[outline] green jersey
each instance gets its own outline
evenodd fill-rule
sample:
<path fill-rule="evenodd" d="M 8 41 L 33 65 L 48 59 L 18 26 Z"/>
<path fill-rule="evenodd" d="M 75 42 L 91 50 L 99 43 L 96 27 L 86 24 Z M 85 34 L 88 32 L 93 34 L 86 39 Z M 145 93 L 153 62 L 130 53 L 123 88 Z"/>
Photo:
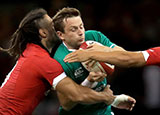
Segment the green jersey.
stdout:
<path fill-rule="evenodd" d="M 70 63 L 65 63 L 63 60 L 66 55 L 72 52 L 71 50 L 67 49 L 67 47 L 62 43 L 58 48 L 56 52 L 55 53 L 54 57 L 62 66 L 67 76 L 69 77 L 77 83 L 80 84 L 86 79 L 89 74 L 89 72 L 84 68 L 80 62 Z M 59 110 L 59 115 L 111 115 L 111 107 L 106 105 L 105 103 L 99 103 L 97 104 L 92 104 L 88 105 L 82 104 L 78 104 L 73 108 L 69 111 L 65 111 L 61 106 Z M 91 30 L 85 32 L 85 41 L 91 40 L 94 41 L 98 42 L 104 45 L 112 48 L 115 46 L 105 35 L 100 32 Z M 107 80 L 105 78 L 103 81 L 99 82 L 98 83 L 93 89 L 97 91 L 103 91 L 107 84 Z"/>

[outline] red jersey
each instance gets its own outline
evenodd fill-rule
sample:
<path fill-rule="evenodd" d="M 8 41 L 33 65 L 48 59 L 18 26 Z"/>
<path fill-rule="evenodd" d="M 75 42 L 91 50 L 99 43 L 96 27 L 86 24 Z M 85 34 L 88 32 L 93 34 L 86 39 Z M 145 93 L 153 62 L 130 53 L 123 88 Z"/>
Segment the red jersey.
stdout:
<path fill-rule="evenodd" d="M 160 67 L 160 47 L 156 47 L 149 49 L 145 51 L 143 51 L 143 54 L 146 61 L 146 65 L 159 65 Z"/>
<path fill-rule="evenodd" d="M 24 52 L 22 57 L 21 55 L 16 64 L 6 78 L 0 89 L 0 115 L 31 115 L 36 106 L 37 106 L 44 97 L 46 92 L 53 86 L 55 87 L 58 82 L 66 76 L 61 66 L 57 61 L 50 57 L 50 56 L 46 50 L 37 45 L 31 43 L 29 44 L 28 44 Z"/>

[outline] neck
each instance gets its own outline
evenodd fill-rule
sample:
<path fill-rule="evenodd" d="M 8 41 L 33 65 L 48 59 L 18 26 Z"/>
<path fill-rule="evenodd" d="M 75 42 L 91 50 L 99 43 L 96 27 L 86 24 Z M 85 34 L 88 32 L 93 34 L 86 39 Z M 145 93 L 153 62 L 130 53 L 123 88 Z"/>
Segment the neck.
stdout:
<path fill-rule="evenodd" d="M 54 44 L 50 45 L 52 44 L 46 42 L 42 40 L 41 42 L 43 46 L 47 49 L 49 53 L 51 53 L 52 49 L 54 46 Z"/>
<path fill-rule="evenodd" d="M 53 53 L 54 55 L 54 53 L 60 44 L 62 43 L 61 40 L 57 40 L 56 42 L 55 40 L 53 44 L 53 42 L 49 42 L 41 41 L 42 45 L 47 49 L 45 50 L 49 50 L 48 51 L 51 55 Z"/>
<path fill-rule="evenodd" d="M 62 43 L 65 45 L 67 49 L 72 51 L 73 50 L 74 51 L 80 49 L 78 48 L 73 48 L 69 46 L 64 42 Z"/>

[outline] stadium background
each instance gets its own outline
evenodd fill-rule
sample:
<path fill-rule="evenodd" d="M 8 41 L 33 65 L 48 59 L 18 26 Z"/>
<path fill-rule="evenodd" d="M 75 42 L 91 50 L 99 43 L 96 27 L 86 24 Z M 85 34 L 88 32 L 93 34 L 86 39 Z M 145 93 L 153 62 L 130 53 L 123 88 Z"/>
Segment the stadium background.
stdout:
<path fill-rule="evenodd" d="M 160 45 L 160 0 L 40 0 L 2 0 L 0 4 L 0 46 L 6 48 L 8 47 L 9 43 L 8 41 L 10 37 L 17 28 L 19 23 L 26 13 L 35 8 L 41 7 L 47 10 L 50 16 L 53 16 L 60 8 L 68 6 L 70 7 L 74 7 L 80 10 L 85 26 L 86 30 L 91 29 L 100 31 L 106 35 L 111 41 L 124 48 L 131 51 L 142 50 L 156 46 Z M 115 94 L 119 94 L 123 93 L 134 97 L 137 101 L 136 105 L 132 112 L 129 112 L 125 110 L 121 110 L 113 108 L 116 115 L 135 115 L 140 114 L 147 115 L 151 114 L 152 115 L 156 113 L 156 112 L 160 113 L 160 100 L 153 100 L 160 96 L 160 93 L 156 93 L 151 95 L 151 100 L 146 96 L 151 93 L 153 93 L 148 91 L 148 87 L 151 85 L 150 82 L 146 84 L 146 79 L 145 75 L 147 75 L 146 70 L 151 73 L 151 77 L 158 76 L 159 74 L 159 68 L 155 70 L 156 67 L 142 67 L 140 68 L 117 68 L 115 72 L 109 79 L 109 83 L 111 84 L 111 88 Z M 59 104 L 55 93 L 51 93 L 37 108 L 33 114 L 36 115 L 57 115 L 58 108 Z M 14 65 L 14 60 L 4 52 L 0 52 L 0 83 L 2 83 L 6 75 Z M 159 84 L 155 86 L 152 90 L 158 91 L 160 87 L 160 79 Z M 154 73 L 158 71 L 158 75 Z"/>

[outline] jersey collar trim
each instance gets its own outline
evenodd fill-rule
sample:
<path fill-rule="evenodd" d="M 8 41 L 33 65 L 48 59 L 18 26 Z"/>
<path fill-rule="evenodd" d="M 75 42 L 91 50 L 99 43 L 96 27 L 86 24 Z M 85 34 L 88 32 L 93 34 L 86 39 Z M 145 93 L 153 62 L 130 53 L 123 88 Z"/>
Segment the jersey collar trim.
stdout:
<path fill-rule="evenodd" d="M 77 50 L 75 49 L 69 49 L 65 43 L 63 41 L 63 44 L 68 50 L 73 52 Z"/>

